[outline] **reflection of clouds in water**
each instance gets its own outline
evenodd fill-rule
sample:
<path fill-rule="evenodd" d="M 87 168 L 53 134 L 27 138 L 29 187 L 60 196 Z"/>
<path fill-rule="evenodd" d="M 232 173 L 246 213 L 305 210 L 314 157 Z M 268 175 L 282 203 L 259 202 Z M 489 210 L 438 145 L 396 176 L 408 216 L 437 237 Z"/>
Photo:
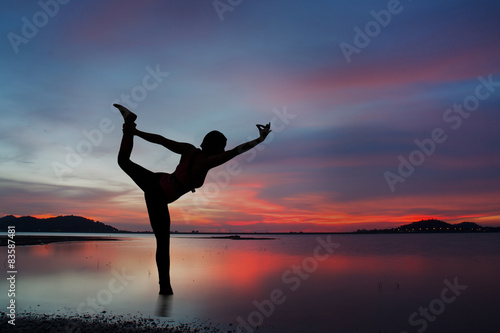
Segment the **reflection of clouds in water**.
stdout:
<path fill-rule="evenodd" d="M 36 257 L 46 257 L 54 255 L 54 247 L 49 244 L 45 244 L 47 245 L 43 245 L 29 246 L 28 249 L 30 254 Z"/>

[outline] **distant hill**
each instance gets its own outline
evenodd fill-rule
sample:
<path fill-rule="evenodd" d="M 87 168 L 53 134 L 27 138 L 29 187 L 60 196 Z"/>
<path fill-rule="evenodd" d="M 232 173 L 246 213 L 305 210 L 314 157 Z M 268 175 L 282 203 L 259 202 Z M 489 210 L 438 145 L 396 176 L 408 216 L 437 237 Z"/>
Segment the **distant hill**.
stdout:
<path fill-rule="evenodd" d="M 500 232 L 500 227 L 484 227 L 472 222 L 463 222 L 456 224 L 452 224 L 436 219 L 429 219 L 427 220 L 423 220 L 398 227 L 399 228 L 385 229 L 363 230 L 358 230 L 357 233 L 448 233 L 471 232 Z"/>
<path fill-rule="evenodd" d="M 69 232 L 92 233 L 110 233 L 123 232 L 116 228 L 97 221 L 91 220 L 83 217 L 70 215 L 68 216 L 60 216 L 41 219 L 29 216 L 17 217 L 10 215 L 0 218 L 0 231 L 5 232 L 8 226 L 15 226 L 16 232 Z"/>

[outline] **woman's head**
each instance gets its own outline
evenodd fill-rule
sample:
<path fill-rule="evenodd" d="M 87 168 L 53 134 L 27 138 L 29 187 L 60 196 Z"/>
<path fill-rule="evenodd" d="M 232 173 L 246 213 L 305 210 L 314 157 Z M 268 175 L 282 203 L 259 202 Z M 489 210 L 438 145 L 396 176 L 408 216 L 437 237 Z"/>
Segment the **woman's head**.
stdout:
<path fill-rule="evenodd" d="M 215 154 L 224 152 L 224 151 L 227 141 L 226 137 L 220 132 L 215 130 L 210 132 L 205 136 L 201 145 L 202 151 L 208 154 Z"/>

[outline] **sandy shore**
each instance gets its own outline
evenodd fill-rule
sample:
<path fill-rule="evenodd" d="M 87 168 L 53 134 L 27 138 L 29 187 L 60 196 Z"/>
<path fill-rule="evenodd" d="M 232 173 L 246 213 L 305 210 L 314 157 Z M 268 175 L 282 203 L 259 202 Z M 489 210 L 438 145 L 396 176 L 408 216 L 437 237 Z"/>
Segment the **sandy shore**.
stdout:
<path fill-rule="evenodd" d="M 120 240 L 119 238 L 92 236 L 47 236 L 25 235 L 16 235 L 13 240 L 15 241 L 15 246 L 32 245 L 40 245 L 57 242 L 80 241 L 104 241 L 102 240 L 111 241 Z M 5 236 L 0 238 L 0 246 L 7 246 L 9 237 Z"/>
<path fill-rule="evenodd" d="M 211 323 L 201 322 L 197 322 L 186 324 L 181 324 L 170 322 L 165 323 L 153 318 L 134 316 L 123 316 L 113 315 L 107 316 L 102 314 L 96 315 L 91 315 L 85 314 L 80 316 L 62 315 L 53 315 L 29 313 L 17 314 L 14 325 L 9 324 L 5 313 L 0 311 L 0 332 L 24 332 L 28 333 L 37 332 L 41 333 L 46 332 L 52 333 L 59 332 L 69 333 L 122 332 L 132 333 L 139 332 L 167 332 L 171 333 L 192 332 L 200 332 L 215 333 L 226 332 L 214 327 Z M 230 330 L 228 332 L 234 332 Z"/>

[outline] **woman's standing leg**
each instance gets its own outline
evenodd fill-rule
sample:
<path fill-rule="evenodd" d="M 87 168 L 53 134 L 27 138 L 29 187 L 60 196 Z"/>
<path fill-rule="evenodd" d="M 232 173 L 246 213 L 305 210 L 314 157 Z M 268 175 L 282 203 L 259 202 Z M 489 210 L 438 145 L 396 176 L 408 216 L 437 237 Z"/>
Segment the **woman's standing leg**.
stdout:
<path fill-rule="evenodd" d="M 170 255 L 169 251 L 170 247 L 170 218 L 166 196 L 162 193 L 158 191 L 145 192 L 145 198 L 151 225 L 155 235 L 157 245 L 156 254 L 156 259 L 159 275 L 160 295 L 169 295 L 173 294 L 170 279 Z"/>

